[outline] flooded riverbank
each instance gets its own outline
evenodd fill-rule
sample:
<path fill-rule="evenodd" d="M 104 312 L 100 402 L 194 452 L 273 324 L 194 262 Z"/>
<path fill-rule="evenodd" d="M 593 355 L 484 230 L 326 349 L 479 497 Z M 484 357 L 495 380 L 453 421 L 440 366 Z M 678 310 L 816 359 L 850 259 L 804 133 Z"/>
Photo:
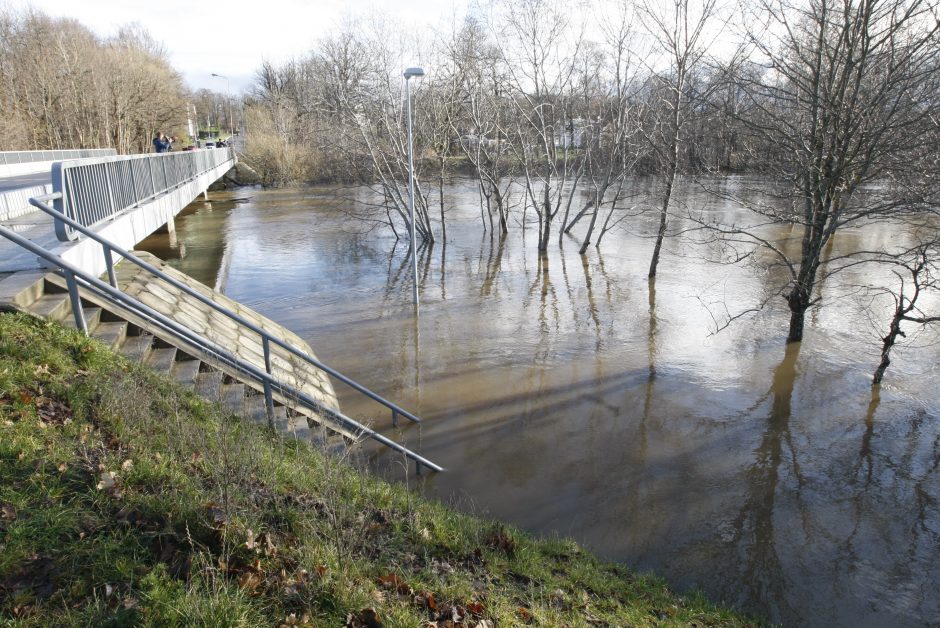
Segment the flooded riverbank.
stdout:
<path fill-rule="evenodd" d="M 654 286 L 646 280 L 653 229 L 640 220 L 607 235 L 599 253 L 592 247 L 584 258 L 572 238 L 550 246 L 546 265 L 536 256 L 536 231 L 514 223 L 507 238 L 481 231 L 477 193 L 470 184 L 450 187 L 448 241 L 423 249 L 419 261 L 421 309 L 414 317 L 407 246 L 382 230 L 370 230 L 342 213 L 343 202 L 331 188 L 216 193 L 178 221 L 175 245 L 158 235 L 143 247 L 297 332 L 328 363 L 426 419 L 421 429 L 404 428 L 400 436 L 449 471 L 422 478 L 421 491 L 541 533 L 569 535 L 606 557 L 661 574 L 679 588 L 700 588 L 710 596 L 790 625 L 928 625 L 940 620 L 940 510 L 940 401 L 937 334 L 924 333 L 899 348 L 878 397 L 869 388 L 884 328 L 857 289 L 863 270 L 833 276 L 821 289 L 826 307 L 810 313 L 804 346 L 784 347 L 788 314 L 782 298 L 714 335 L 715 313 L 741 311 L 769 297 L 780 278 L 755 266 L 709 263 L 713 255 L 686 239 L 668 239 Z M 388 416 L 340 388 L 344 411 L 393 434 Z M 840 237 L 878 241 L 898 234 L 873 230 Z M 711 202 L 689 185 L 680 197 L 689 206 Z M 394 476 L 401 467 L 386 459 Z"/>

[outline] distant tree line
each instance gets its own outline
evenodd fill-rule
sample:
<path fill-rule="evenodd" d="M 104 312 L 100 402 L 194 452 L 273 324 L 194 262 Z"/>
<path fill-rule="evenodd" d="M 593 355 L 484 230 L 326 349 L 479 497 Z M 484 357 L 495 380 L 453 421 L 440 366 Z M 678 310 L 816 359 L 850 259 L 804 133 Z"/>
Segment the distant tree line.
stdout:
<path fill-rule="evenodd" d="M 112 147 L 122 154 L 148 151 L 155 131 L 177 134 L 186 128 L 186 92 L 181 77 L 171 66 L 162 47 L 144 30 L 136 25 L 123 28 L 114 36 L 102 39 L 75 20 L 50 17 L 36 10 L 17 12 L 0 8 L 0 150 L 32 150 Z"/>

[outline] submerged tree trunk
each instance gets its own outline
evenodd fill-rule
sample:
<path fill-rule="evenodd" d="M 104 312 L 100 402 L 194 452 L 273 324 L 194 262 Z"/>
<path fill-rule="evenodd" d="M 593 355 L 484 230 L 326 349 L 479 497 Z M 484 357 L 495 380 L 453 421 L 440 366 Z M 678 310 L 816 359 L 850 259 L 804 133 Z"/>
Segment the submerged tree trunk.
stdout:
<path fill-rule="evenodd" d="M 661 249 L 667 226 L 667 218 L 670 201 L 676 175 L 677 165 L 675 161 L 670 165 L 670 169 L 663 194 L 663 200 L 660 217 L 660 221 L 653 253 L 648 274 L 648 277 L 652 278 L 656 276 Z"/>
<path fill-rule="evenodd" d="M 890 326 L 889 332 L 883 339 L 880 362 L 873 375 L 873 384 L 880 384 L 886 370 L 890 364 L 890 352 L 896 342 L 898 336 L 905 337 L 904 333 L 900 328 L 900 324 L 904 314 L 896 311 Z"/>
<path fill-rule="evenodd" d="M 543 191 L 542 212 L 540 213 L 540 225 L 541 231 L 538 248 L 541 256 L 547 249 L 551 231 L 551 224 L 552 212 L 550 190 L 547 181 L 543 186 Z M 541 219 L 544 215 L 544 220 Z"/>
<path fill-rule="evenodd" d="M 594 208 L 589 225 L 580 249 L 579 250 L 579 254 L 583 256 L 585 253 L 587 248 L 591 242 L 591 238 L 596 225 L 598 214 L 600 210 L 600 203 L 599 199 L 595 199 Z"/>

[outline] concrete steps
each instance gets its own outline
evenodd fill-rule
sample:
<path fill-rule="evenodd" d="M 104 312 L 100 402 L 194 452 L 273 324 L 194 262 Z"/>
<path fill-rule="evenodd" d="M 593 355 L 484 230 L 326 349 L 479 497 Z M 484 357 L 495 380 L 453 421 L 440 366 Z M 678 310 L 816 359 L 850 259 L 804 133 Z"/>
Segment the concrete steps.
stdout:
<path fill-rule="evenodd" d="M 190 388 L 195 388 L 196 375 L 197 376 L 202 363 L 198 360 L 186 356 L 186 359 L 178 359 L 173 366 L 171 372 L 171 377 L 178 383 Z"/>
<path fill-rule="evenodd" d="M 224 411 L 257 423 L 268 424 L 268 418 L 263 394 L 188 353 L 185 349 L 171 346 L 118 314 L 83 300 L 83 313 L 89 334 L 131 361 L 136 362 L 191 389 L 207 401 L 218 404 Z M 48 278 L 40 273 L 18 273 L 0 277 L 0 302 L 5 303 L 4 308 L 25 311 L 42 318 L 56 320 L 74 329 L 75 323 L 68 294 L 59 283 L 61 279 L 57 277 Z M 329 452 L 341 454 L 347 450 L 347 439 L 318 424 L 311 428 L 306 417 L 275 401 L 272 420 L 276 430 L 287 436 L 304 440 Z"/>
<path fill-rule="evenodd" d="M 169 377 L 175 363 L 177 351 L 175 347 L 170 347 L 166 348 L 153 348 L 144 362 L 150 369 L 162 375 Z"/>

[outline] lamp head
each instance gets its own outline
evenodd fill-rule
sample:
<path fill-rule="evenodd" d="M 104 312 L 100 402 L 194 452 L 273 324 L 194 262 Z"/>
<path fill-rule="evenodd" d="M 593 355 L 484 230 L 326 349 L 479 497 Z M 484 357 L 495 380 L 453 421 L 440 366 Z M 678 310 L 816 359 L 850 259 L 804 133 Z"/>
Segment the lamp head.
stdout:
<path fill-rule="evenodd" d="M 410 67 L 405 70 L 403 75 L 406 80 L 415 77 L 423 77 L 425 74 L 423 68 L 417 67 Z"/>

